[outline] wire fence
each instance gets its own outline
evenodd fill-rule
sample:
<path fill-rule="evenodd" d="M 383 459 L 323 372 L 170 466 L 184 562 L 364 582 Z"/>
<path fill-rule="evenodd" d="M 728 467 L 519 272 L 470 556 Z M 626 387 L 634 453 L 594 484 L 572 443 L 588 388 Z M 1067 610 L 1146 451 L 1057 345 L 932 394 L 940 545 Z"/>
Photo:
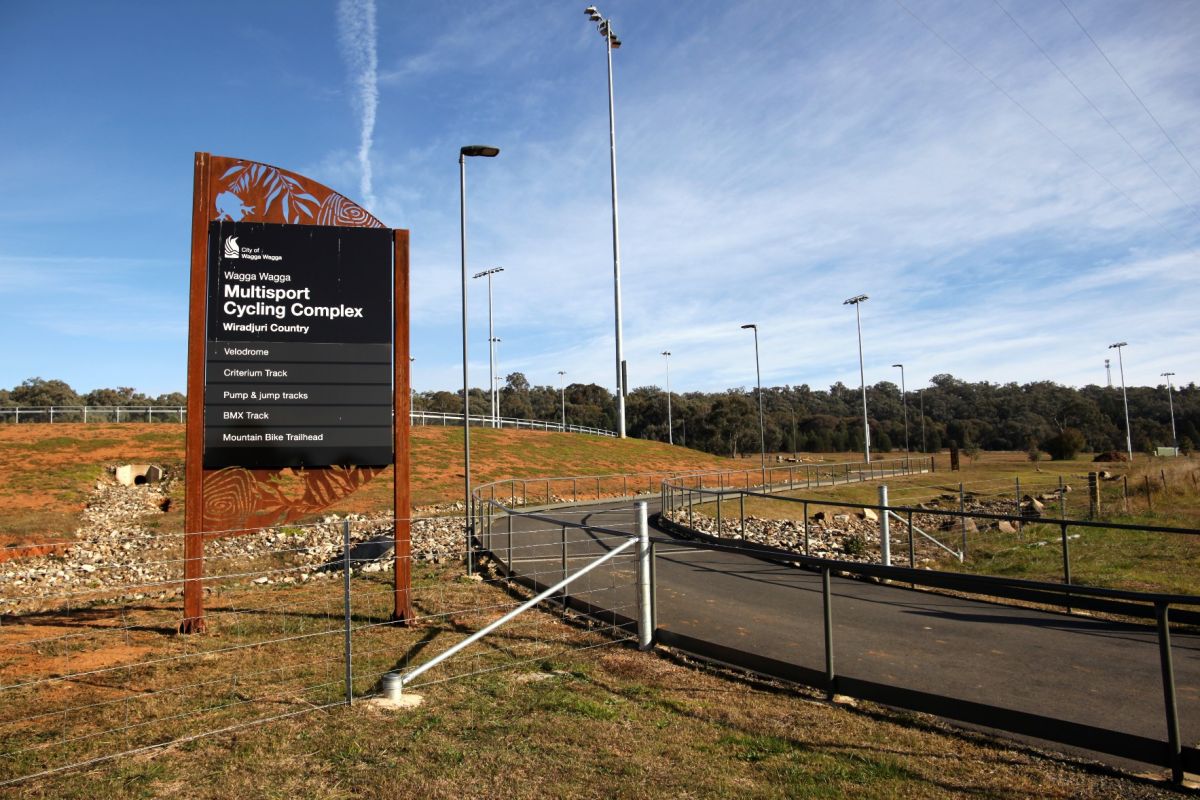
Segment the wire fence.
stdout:
<path fill-rule="evenodd" d="M 527 592 L 509 573 L 483 569 L 471 583 L 460 579 L 466 552 L 462 518 L 412 518 L 412 619 L 401 625 L 395 619 L 394 520 L 380 517 L 211 534 L 205 549 L 206 632 L 178 636 L 183 584 L 182 534 L 129 530 L 111 550 L 71 542 L 57 555 L 19 558 L 0 563 L 0 787 L 233 730 L 343 705 L 378 694 L 382 677 L 427 661 L 526 600 Z M 423 673 L 412 689 L 546 660 L 569 651 L 608 646 L 634 636 L 625 623 L 591 619 L 586 627 L 561 626 L 551 614 L 525 614 L 477 645 Z M 533 524 L 507 535 L 508 563 L 521 563 L 525 578 L 558 578 L 562 559 L 546 559 L 543 526 Z M 619 568 L 589 573 L 570 585 L 572 598 L 603 598 L 619 619 L 633 599 L 618 582 L 628 579 Z M 579 523 L 564 538 L 573 566 L 628 535 Z"/>
<path fill-rule="evenodd" d="M 65 405 L 61 406 L 0 406 L 0 424 L 94 422 L 186 422 L 188 409 L 183 406 L 103 406 Z M 469 418 L 470 426 L 503 429 L 556 431 L 607 437 L 616 437 L 613 431 L 597 427 L 574 425 L 558 422 L 507 417 L 497 417 L 473 414 Z M 445 426 L 462 425 L 463 414 L 412 410 L 410 414 L 411 424 L 422 426 Z"/>

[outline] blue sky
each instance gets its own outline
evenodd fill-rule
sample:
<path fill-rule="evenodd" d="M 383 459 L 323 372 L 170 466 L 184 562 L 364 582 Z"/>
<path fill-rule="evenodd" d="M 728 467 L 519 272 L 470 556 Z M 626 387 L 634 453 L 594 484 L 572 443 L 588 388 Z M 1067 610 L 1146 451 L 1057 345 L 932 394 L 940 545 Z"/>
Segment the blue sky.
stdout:
<path fill-rule="evenodd" d="M 753 385 L 753 341 L 741 323 L 760 325 L 763 384 L 858 385 L 854 312 L 841 301 L 861 292 L 867 381 L 898 380 L 892 363 L 906 363 L 909 389 L 945 371 L 969 380 L 1101 383 L 1107 344 L 1124 339 L 1128 383 L 1156 385 L 1167 370 L 1182 384 L 1200 379 L 1198 250 L 1200 231 L 1200 6 L 1192 2 L 864 0 L 858 3 L 604 1 L 625 46 L 614 53 L 625 344 L 631 386 L 664 384 L 662 350 L 670 350 L 674 391 Z M 273 163 L 308 175 L 363 203 L 388 225 L 412 230 L 412 335 L 417 389 L 452 388 L 460 383 L 457 150 L 464 143 L 496 144 L 501 157 L 469 162 L 470 272 L 503 265 L 494 285 L 500 373 L 522 370 L 534 384 L 580 381 L 615 387 L 606 77 L 603 41 L 578 6 L 562 2 L 352 3 L 145 3 L 8 2 L 0 18 L 0 387 L 34 376 L 63 378 L 79 390 L 128 384 L 153 394 L 184 389 L 192 153 L 197 150 Z M 485 285 L 473 281 L 471 383 L 487 384 Z"/>

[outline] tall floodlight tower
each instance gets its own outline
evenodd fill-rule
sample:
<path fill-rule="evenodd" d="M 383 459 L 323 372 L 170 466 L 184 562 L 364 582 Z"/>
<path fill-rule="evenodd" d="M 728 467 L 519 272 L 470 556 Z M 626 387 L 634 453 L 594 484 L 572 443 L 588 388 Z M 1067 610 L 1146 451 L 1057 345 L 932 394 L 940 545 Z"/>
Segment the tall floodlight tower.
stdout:
<path fill-rule="evenodd" d="M 1168 396 L 1170 413 L 1172 436 L 1172 442 L 1177 454 L 1179 445 L 1176 430 L 1175 419 L 1173 411 L 1172 386 L 1171 377 L 1176 374 L 1173 372 L 1165 372 L 1160 374 L 1167 379 Z"/>
<path fill-rule="evenodd" d="M 1123 361 L 1122 348 L 1128 344 L 1124 341 L 1109 345 L 1109 349 L 1117 349 L 1118 353 L 1119 368 L 1124 408 L 1128 458 L 1131 463 L 1133 459 L 1132 454 L 1131 434 L 1127 396 L 1123 369 Z"/>
<path fill-rule="evenodd" d="M 493 314 L 493 297 L 492 276 L 505 270 L 501 267 L 495 267 L 475 274 L 471 277 L 476 278 L 487 277 L 488 297 L 488 329 L 489 351 L 489 385 L 495 386 L 495 340 Z M 498 397 L 493 390 L 490 394 L 490 414 L 494 428 L 498 417 Z"/>
<path fill-rule="evenodd" d="M 618 437 L 626 438 L 625 394 L 626 390 L 623 351 L 620 270 L 620 248 L 618 214 L 617 162 L 615 136 L 615 113 L 613 87 L 612 51 L 621 47 L 621 42 L 613 31 L 611 18 L 606 18 L 592 5 L 583 10 L 591 21 L 597 23 L 599 33 L 605 39 L 608 76 L 611 194 L 612 216 L 614 280 L 615 358 L 616 362 Z"/>
<path fill-rule="evenodd" d="M 671 355 L 671 351 L 664 351 L 661 353 L 664 357 L 666 368 L 666 390 L 667 404 L 668 426 L 668 434 L 669 444 L 673 445 L 673 432 L 672 415 L 671 396 L 669 372 L 669 358 Z"/>
<path fill-rule="evenodd" d="M 867 400 L 865 388 L 865 374 L 863 360 L 860 307 L 861 303 L 869 299 L 867 295 L 858 295 L 844 301 L 843 305 L 853 305 L 855 309 L 858 335 L 858 344 L 860 368 L 860 381 L 862 397 L 864 429 L 864 454 L 866 463 L 870 463 L 870 432 L 868 419 Z"/>

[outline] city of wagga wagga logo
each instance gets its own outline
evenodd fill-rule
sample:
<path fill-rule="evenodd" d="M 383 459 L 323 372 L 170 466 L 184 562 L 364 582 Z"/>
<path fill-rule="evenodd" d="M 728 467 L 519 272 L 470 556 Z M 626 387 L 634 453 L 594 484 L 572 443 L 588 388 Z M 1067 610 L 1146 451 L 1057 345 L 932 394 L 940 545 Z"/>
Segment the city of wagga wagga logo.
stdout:
<path fill-rule="evenodd" d="M 263 253 L 260 247 L 239 246 L 237 236 L 227 236 L 224 245 L 223 254 L 226 259 L 239 258 L 252 261 L 263 260 L 278 262 L 283 260 L 282 256 L 271 254 Z"/>

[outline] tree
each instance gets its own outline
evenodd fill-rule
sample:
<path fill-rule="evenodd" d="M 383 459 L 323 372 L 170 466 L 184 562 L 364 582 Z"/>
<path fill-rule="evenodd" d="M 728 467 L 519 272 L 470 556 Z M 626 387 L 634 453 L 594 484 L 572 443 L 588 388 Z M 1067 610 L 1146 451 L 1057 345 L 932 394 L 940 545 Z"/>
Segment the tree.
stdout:
<path fill-rule="evenodd" d="M 27 379 L 10 392 L 10 399 L 14 405 L 29 406 L 58 406 L 81 405 L 81 397 L 65 382 L 57 379 L 47 380 L 37 377 Z"/>
<path fill-rule="evenodd" d="M 1083 435 L 1078 429 L 1068 427 L 1042 442 L 1041 448 L 1051 455 L 1052 460 L 1071 460 L 1085 447 L 1086 443 Z"/>

